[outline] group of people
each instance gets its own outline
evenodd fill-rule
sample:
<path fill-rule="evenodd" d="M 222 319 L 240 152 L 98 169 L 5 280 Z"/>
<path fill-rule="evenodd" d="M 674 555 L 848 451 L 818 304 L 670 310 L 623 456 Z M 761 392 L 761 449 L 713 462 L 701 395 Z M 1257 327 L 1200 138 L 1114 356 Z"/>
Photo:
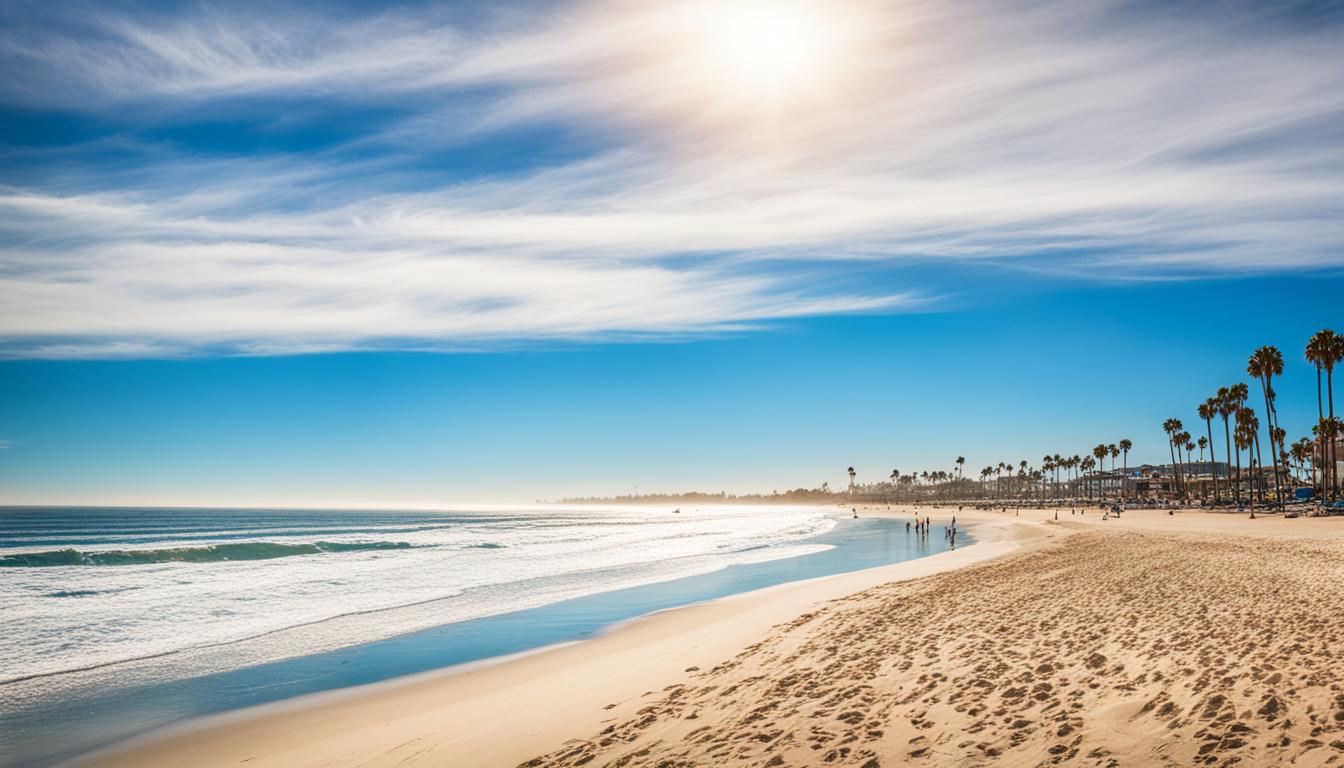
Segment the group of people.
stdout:
<path fill-rule="evenodd" d="M 923 537 L 927 537 L 931 528 L 931 518 L 927 516 L 922 517 L 915 515 L 913 522 L 907 521 L 906 526 L 907 533 L 911 530 L 912 526 L 917 535 Z M 956 524 L 956 515 L 952 516 L 951 523 L 944 528 L 945 537 L 951 545 L 955 546 L 955 540 L 957 531 Z"/>

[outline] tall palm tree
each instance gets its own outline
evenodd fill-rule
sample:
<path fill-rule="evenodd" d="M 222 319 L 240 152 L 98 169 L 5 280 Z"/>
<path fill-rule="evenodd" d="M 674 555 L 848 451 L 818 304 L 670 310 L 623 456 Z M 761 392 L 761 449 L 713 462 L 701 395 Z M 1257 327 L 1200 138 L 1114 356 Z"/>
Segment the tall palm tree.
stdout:
<path fill-rule="evenodd" d="M 855 468 L 851 466 L 847 468 L 847 472 L 849 479 L 849 492 L 852 494 L 854 491 L 856 473 Z"/>
<path fill-rule="evenodd" d="M 1235 435 L 1237 451 L 1237 460 L 1238 476 L 1240 476 L 1240 457 L 1243 450 L 1250 454 L 1258 424 L 1252 423 L 1256 418 L 1254 414 L 1250 409 L 1243 408 L 1238 410 L 1236 414 L 1237 424 Z M 1254 517 L 1255 490 L 1253 480 L 1248 492 L 1248 497 L 1251 509 L 1251 516 Z M 1250 462 L 1253 469 L 1253 458 Z"/>
<path fill-rule="evenodd" d="M 1235 411 L 1231 391 L 1228 387 L 1220 387 L 1214 398 L 1217 402 L 1218 412 L 1222 419 L 1225 431 L 1225 452 L 1230 470 L 1232 465 L 1232 446 L 1229 428 L 1229 420 Z M 1240 504 L 1240 476 L 1238 467 L 1237 479 L 1233 483 L 1233 495 L 1236 503 Z"/>
<path fill-rule="evenodd" d="M 1247 373 L 1257 378 L 1261 384 L 1265 402 L 1266 414 L 1266 424 L 1270 439 L 1270 452 L 1275 484 L 1275 492 L 1278 505 L 1282 510 L 1283 502 L 1283 494 L 1280 486 L 1278 457 L 1281 450 L 1276 441 L 1277 427 L 1275 422 L 1274 393 L 1272 386 L 1272 378 L 1283 373 L 1283 356 L 1275 346 L 1262 346 L 1248 358 Z"/>
<path fill-rule="evenodd" d="M 1200 418 L 1206 422 L 1207 444 L 1210 456 L 1211 473 L 1213 477 L 1214 500 L 1216 505 L 1220 502 L 1219 493 L 1215 452 L 1211 429 L 1212 420 L 1219 412 L 1217 398 L 1210 398 L 1196 408 Z M 1201 449 L 1206 441 L 1205 437 L 1201 438 Z"/>
<path fill-rule="evenodd" d="M 1248 463 L 1251 470 L 1251 484 L 1249 491 L 1253 496 L 1258 489 L 1261 502 L 1265 499 L 1263 478 L 1258 469 L 1263 466 L 1261 456 L 1259 436 L 1260 423 L 1258 417 L 1250 407 L 1242 407 L 1238 410 L 1237 417 L 1238 422 L 1246 433 L 1247 439 Z"/>
<path fill-rule="evenodd" d="M 1333 342 L 1334 332 L 1329 329 L 1323 329 L 1312 336 L 1306 345 L 1305 358 L 1316 367 L 1317 380 L 1318 424 L 1322 424 L 1325 418 L 1324 401 L 1322 386 L 1322 374 L 1331 356 L 1331 347 Z M 1322 480 L 1320 491 L 1323 496 L 1325 492 L 1324 487 L 1328 473 L 1327 468 L 1323 467 Z M 1325 446 L 1323 442 L 1320 446 L 1324 452 Z M 1313 487 L 1316 481 L 1313 476 Z"/>
<path fill-rule="evenodd" d="M 1118 444 L 1123 456 L 1123 472 L 1126 477 L 1128 477 L 1128 471 L 1127 458 L 1128 452 L 1132 449 L 1133 445 L 1132 441 L 1127 438 L 1120 440 Z M 1123 481 L 1127 486 L 1128 481 L 1127 479 Z"/>
<path fill-rule="evenodd" d="M 1184 440 L 1185 458 L 1186 462 L 1187 478 L 1196 474 L 1189 466 L 1192 462 L 1192 454 L 1196 447 L 1195 443 L 1191 441 L 1191 435 L 1187 432 L 1183 432 L 1181 436 Z"/>
<path fill-rule="evenodd" d="M 1104 444 L 1099 444 L 1092 449 L 1092 455 L 1100 464 L 1100 468 L 1097 476 L 1093 479 L 1097 487 L 1097 492 L 1100 497 L 1102 489 L 1100 473 L 1104 473 L 1104 465 L 1105 459 L 1109 453 L 1108 447 Z"/>
<path fill-rule="evenodd" d="M 958 480 L 962 479 L 963 475 L 963 470 L 966 460 L 963 456 L 958 456 L 955 462 L 957 467 Z"/>
<path fill-rule="evenodd" d="M 1176 436 L 1184 426 L 1179 419 L 1169 418 L 1163 422 L 1163 429 L 1167 433 L 1169 445 L 1169 450 L 1172 461 L 1173 471 L 1173 475 L 1175 482 L 1175 489 L 1178 495 L 1181 493 L 1181 480 L 1178 461 L 1176 455 Z"/>
<path fill-rule="evenodd" d="M 1234 407 L 1233 414 L 1234 418 L 1240 421 L 1242 418 L 1239 414 L 1245 407 L 1246 402 L 1249 397 L 1249 387 L 1244 383 L 1237 383 L 1229 387 L 1229 396 Z M 1253 478 L 1248 485 L 1248 492 L 1254 492 L 1255 486 Z M 1251 463 L 1249 459 L 1249 447 L 1247 467 L 1250 468 Z M 1238 479 L 1241 479 L 1240 468 L 1238 474 Z"/>
<path fill-rule="evenodd" d="M 1339 451 L 1340 419 L 1335 417 L 1335 366 L 1340 363 L 1344 363 L 1344 335 L 1332 334 L 1328 362 L 1325 368 L 1325 398 L 1329 407 L 1327 416 L 1331 422 L 1331 476 L 1335 485 L 1335 499 L 1339 498 L 1340 492 L 1340 463 Z"/>
<path fill-rule="evenodd" d="M 1180 469 L 1182 480 L 1182 488 L 1184 493 L 1188 494 L 1188 486 L 1190 473 L 1188 466 L 1190 459 L 1189 452 L 1190 440 L 1191 436 L 1188 431 L 1182 430 L 1175 435 L 1177 450 L 1178 461 L 1180 461 Z"/>
<path fill-rule="evenodd" d="M 1313 430 L 1317 437 L 1317 441 L 1320 446 L 1320 453 L 1322 464 L 1323 486 L 1322 497 L 1328 500 L 1331 496 L 1333 486 L 1332 480 L 1324 479 L 1337 477 L 1337 464 L 1332 460 L 1333 449 L 1339 436 L 1344 433 L 1344 420 L 1338 419 L 1322 418 Z"/>

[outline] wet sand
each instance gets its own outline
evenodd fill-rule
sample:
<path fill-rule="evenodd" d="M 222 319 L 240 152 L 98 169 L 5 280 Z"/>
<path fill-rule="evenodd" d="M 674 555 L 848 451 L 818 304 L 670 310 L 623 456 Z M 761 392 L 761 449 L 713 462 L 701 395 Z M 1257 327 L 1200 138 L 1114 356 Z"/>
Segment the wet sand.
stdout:
<path fill-rule="evenodd" d="M 312 696 L 205 719 L 92 756 L 86 764 L 125 766 L 404 766 L 409 765 L 512 766 L 636 713 L 664 686 L 686 683 L 768 635 L 772 628 L 835 599 L 898 579 L 920 578 L 1015 551 L 1025 528 L 1010 520 L 993 520 L 976 530 L 977 543 L 957 550 L 888 566 L 787 584 L 660 613 L 625 624 L 596 639 L 545 650 L 500 663 L 439 671 L 381 684 Z"/>

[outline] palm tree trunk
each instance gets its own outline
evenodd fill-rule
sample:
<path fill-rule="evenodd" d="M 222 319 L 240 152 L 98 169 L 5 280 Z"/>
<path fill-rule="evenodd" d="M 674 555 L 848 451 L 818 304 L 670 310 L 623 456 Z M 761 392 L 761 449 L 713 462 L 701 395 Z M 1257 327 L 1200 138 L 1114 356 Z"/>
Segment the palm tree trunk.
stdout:
<path fill-rule="evenodd" d="M 1214 448 L 1214 442 L 1211 431 L 1211 416 L 1206 422 L 1206 429 L 1209 445 L 1211 472 L 1213 479 L 1213 486 L 1215 501 L 1215 506 L 1220 501 L 1217 477 L 1216 460 Z"/>
<path fill-rule="evenodd" d="M 1259 486 L 1260 490 L 1260 500 L 1263 506 L 1266 502 L 1265 485 L 1263 481 L 1263 460 L 1261 450 L 1261 441 L 1257 430 L 1255 434 L 1254 449 L 1254 470 L 1252 478 L 1253 483 Z"/>
<path fill-rule="evenodd" d="M 1322 367 L 1318 364 L 1317 367 L 1318 426 L 1324 418 L 1324 403 L 1322 389 Z M 1325 493 L 1324 484 L 1325 480 L 1323 470 L 1319 488 L 1317 485 L 1317 469 L 1325 470 L 1323 467 L 1316 467 L 1317 463 L 1313 455 L 1313 487 L 1317 489 L 1317 493 L 1323 498 Z M 1325 456 L 1325 444 L 1322 440 L 1320 444 L 1320 454 L 1323 464 Z"/>
<path fill-rule="evenodd" d="M 1267 426 L 1271 444 L 1271 458 L 1277 504 L 1281 509 L 1283 504 L 1283 496 L 1280 486 L 1278 455 L 1276 444 L 1274 415 L 1269 396 L 1270 385 L 1268 376 L 1264 376 L 1261 380 L 1265 403 Z"/>
<path fill-rule="evenodd" d="M 1127 498 L 1127 479 L 1128 475 L 1127 468 L 1127 450 L 1123 450 L 1123 470 L 1121 494 L 1121 498 L 1123 499 Z"/>
<path fill-rule="evenodd" d="M 1228 417 L 1224 413 L 1223 418 L 1225 430 L 1225 454 L 1229 460 L 1229 469 L 1231 469 L 1231 461 L 1232 455 Z M 1233 482 L 1233 490 L 1236 503 L 1240 503 L 1240 498 L 1239 475 L 1237 480 Z"/>
<path fill-rule="evenodd" d="M 1335 454 L 1338 435 L 1333 434 L 1335 430 L 1333 404 L 1333 367 L 1327 369 L 1327 384 L 1326 388 L 1328 401 L 1328 411 L 1330 430 L 1329 446 L 1328 451 L 1329 459 L 1327 469 L 1331 482 L 1333 498 L 1337 498 L 1339 494 L 1338 458 Z"/>
<path fill-rule="evenodd" d="M 1188 453 L 1184 451 L 1183 446 L 1177 445 L 1177 456 L 1180 463 L 1179 467 L 1179 471 L 1181 479 L 1182 499 L 1186 499 L 1188 495 L 1188 473 L 1187 469 L 1188 461 Z"/>
<path fill-rule="evenodd" d="M 1177 469 L 1177 463 L 1175 453 L 1175 442 L 1173 436 L 1169 434 L 1169 452 L 1172 460 L 1173 472 L 1173 492 L 1179 495 L 1179 472 Z"/>
<path fill-rule="evenodd" d="M 1240 482 L 1242 478 L 1241 461 L 1242 450 L 1239 435 L 1239 441 L 1237 445 L 1235 453 L 1236 461 L 1236 471 L 1234 487 L 1236 491 L 1236 504 L 1240 505 Z"/>

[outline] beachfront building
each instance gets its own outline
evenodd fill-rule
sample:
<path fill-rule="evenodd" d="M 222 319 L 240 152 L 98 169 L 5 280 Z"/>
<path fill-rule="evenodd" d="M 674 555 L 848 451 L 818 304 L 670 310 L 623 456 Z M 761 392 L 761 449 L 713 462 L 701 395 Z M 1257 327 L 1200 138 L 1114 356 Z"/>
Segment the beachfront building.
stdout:
<path fill-rule="evenodd" d="M 1175 498 L 1183 489 L 1185 497 L 1195 499 L 1213 497 L 1215 477 L 1220 490 L 1230 490 L 1231 477 L 1235 472 L 1235 467 L 1231 467 L 1225 462 L 1196 461 L 1178 465 L 1143 465 L 1131 469 L 1125 479 L 1126 494 L 1130 498 L 1157 500 Z M 1243 478 L 1249 478 L 1249 471 L 1243 468 Z"/>

